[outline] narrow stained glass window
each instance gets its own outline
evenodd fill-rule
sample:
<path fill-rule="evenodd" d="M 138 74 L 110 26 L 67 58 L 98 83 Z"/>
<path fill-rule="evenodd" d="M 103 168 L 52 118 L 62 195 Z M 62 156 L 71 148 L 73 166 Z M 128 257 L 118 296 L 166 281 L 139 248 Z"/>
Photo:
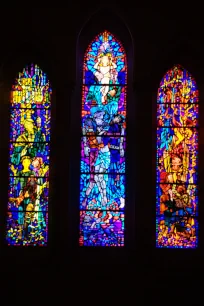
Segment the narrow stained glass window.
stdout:
<path fill-rule="evenodd" d="M 6 239 L 8 245 L 36 246 L 37 245 L 44 246 L 47 244 L 48 232 L 48 198 L 49 184 L 48 180 L 49 172 L 50 130 L 50 119 L 51 89 L 46 74 L 36 65 L 32 65 L 23 70 L 16 79 L 12 88 L 11 94 L 10 115 L 10 141 L 9 164 L 9 186 L 8 195 L 7 228 Z"/>
<path fill-rule="evenodd" d="M 125 161 L 126 139 L 126 99 L 127 71 L 126 54 L 121 44 L 113 35 L 106 31 L 104 31 L 93 40 L 88 47 L 84 57 L 83 76 L 82 102 L 81 141 L 81 164 L 80 187 L 80 235 L 79 242 L 80 246 L 124 246 L 125 193 Z"/>
<path fill-rule="evenodd" d="M 198 187 L 197 185 L 198 165 L 198 90 L 195 81 L 189 72 L 178 65 L 166 73 L 160 84 L 157 101 L 157 188 L 156 233 L 157 238 L 156 247 L 179 248 L 196 248 L 198 243 Z"/>

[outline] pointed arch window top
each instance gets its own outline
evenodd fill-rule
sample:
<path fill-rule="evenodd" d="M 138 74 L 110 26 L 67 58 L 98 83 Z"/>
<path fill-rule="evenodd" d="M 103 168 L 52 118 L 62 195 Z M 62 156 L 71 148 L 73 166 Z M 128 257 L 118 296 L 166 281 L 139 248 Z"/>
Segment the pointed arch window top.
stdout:
<path fill-rule="evenodd" d="M 199 108 L 198 110 L 199 95 L 196 83 L 194 79 L 189 72 L 180 65 L 176 65 L 166 73 L 161 82 L 158 90 L 157 103 L 157 159 L 156 220 L 156 246 L 168 248 L 196 248 L 198 244 L 198 145 L 198 120 Z"/>
<path fill-rule="evenodd" d="M 198 103 L 198 92 L 197 85 L 194 78 L 192 76 L 188 71 L 181 66 L 181 65 L 178 64 L 173 66 L 173 68 L 168 71 L 163 78 L 160 83 L 160 87 L 159 87 L 157 99 L 157 103 Z M 171 89 L 174 88 L 174 90 Z"/>
<path fill-rule="evenodd" d="M 104 84 L 108 84 L 108 78 L 112 84 L 116 84 L 125 85 L 127 82 L 127 68 L 126 55 L 123 47 L 121 43 L 108 31 L 104 31 L 95 37 L 88 47 L 84 59 L 84 65 L 83 84 L 87 85 L 96 84 L 98 83 L 98 81 Z M 99 72 L 101 69 L 101 75 Z"/>
<path fill-rule="evenodd" d="M 22 72 L 20 72 L 18 78 L 16 78 L 14 83 L 12 87 L 11 98 L 11 107 L 20 108 L 46 108 L 50 107 L 51 99 L 51 95 L 52 91 L 47 76 L 37 65 L 32 64 L 24 68 Z"/>

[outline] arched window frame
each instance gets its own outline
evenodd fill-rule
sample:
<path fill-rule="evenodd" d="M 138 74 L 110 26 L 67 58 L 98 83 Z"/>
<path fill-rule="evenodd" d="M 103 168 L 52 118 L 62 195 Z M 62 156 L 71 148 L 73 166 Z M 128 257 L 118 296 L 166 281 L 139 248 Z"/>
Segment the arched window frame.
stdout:
<path fill-rule="evenodd" d="M 121 42 L 111 33 L 106 30 L 96 36 L 87 48 L 84 58 L 83 78 L 82 117 L 82 138 L 80 192 L 80 235 L 79 242 L 80 246 L 124 246 L 125 203 L 126 201 L 125 183 L 126 177 L 126 111 L 127 67 L 126 54 Z M 107 231 L 102 229 L 107 225 L 107 218 L 112 226 L 113 235 Z M 95 231 L 94 238 L 90 238 L 91 227 L 98 222 L 100 223 L 95 226 Z M 91 195 L 95 187 L 98 191 L 98 195 Z M 87 218 L 90 218 L 88 228 L 84 225 Z M 118 152 L 117 161 L 114 162 L 116 156 L 114 152 Z M 121 226 L 114 227 L 115 222 Z"/>
<path fill-rule="evenodd" d="M 83 79 L 83 61 L 85 52 L 90 42 L 100 33 L 106 30 L 114 35 L 122 43 L 127 55 L 127 66 L 131 68 L 128 69 L 127 110 L 127 127 L 128 124 L 132 125 L 134 121 L 133 82 L 133 45 L 131 35 L 127 26 L 112 10 L 102 10 L 93 15 L 83 27 L 79 35 L 77 43 L 76 64 L 76 84 L 72 99 L 71 112 L 71 135 L 74 135 L 73 140 L 73 148 L 70 159 L 72 161 L 70 164 L 70 181 L 73 188 L 70 193 L 69 208 L 69 215 L 73 216 L 69 222 L 69 231 L 73 239 L 72 242 L 74 249 L 79 248 L 78 244 L 79 238 L 79 195 L 80 159 L 80 145 L 81 126 L 77 123 L 81 122 L 81 110 L 82 92 L 81 88 Z M 133 246 L 134 234 L 134 195 L 133 189 L 134 179 L 134 151 L 132 150 L 127 153 L 127 167 L 126 198 L 128 204 L 125 229 L 125 236 L 126 244 L 125 248 Z M 131 147 L 129 139 L 134 136 L 133 130 L 127 128 L 127 146 Z M 104 27 L 101 16 L 105 16 L 106 20 L 106 26 Z M 81 252 L 86 252 L 84 248 L 80 248 Z M 132 161 L 132 167 L 130 165 Z"/>
<path fill-rule="evenodd" d="M 180 65 L 174 65 L 172 69 L 168 70 L 162 79 L 158 90 L 157 101 L 157 155 L 156 166 L 157 170 L 156 181 L 156 247 L 163 248 L 192 248 L 194 249 L 198 247 L 198 127 L 199 105 L 199 94 L 196 82 L 192 75 Z M 171 164 L 169 169 L 173 167 L 171 161 L 177 157 L 182 160 L 182 169 L 186 168 L 185 174 L 181 169 L 181 178 L 178 182 L 177 170 L 168 172 L 168 181 L 165 175 L 168 156 Z M 168 149 L 164 152 L 162 151 L 162 137 L 168 144 L 170 137 L 174 140 L 170 155 L 166 154 L 167 159 L 163 160 L 164 153 L 168 153 Z M 167 216 L 166 212 L 167 208 L 167 203 L 173 203 L 171 208 L 170 213 L 176 215 L 171 217 L 177 218 L 177 222 L 173 222 L 170 229 L 167 225 Z M 182 199 L 179 198 L 179 189 L 182 184 L 185 190 L 183 193 L 189 199 L 186 204 L 182 207 Z M 168 89 L 170 84 L 175 84 L 179 88 L 177 84 L 183 84 L 178 95 L 173 91 Z M 183 144 L 184 148 L 180 155 L 174 150 Z M 169 113 L 171 109 L 173 113 L 168 116 L 169 127 L 166 125 L 167 118 L 164 114 Z M 183 166 L 184 160 L 183 155 L 187 156 L 188 164 L 186 161 L 186 167 Z M 166 111 L 162 114 L 161 107 L 163 104 L 164 108 L 167 104 Z M 169 129 L 168 133 L 169 137 L 162 136 L 167 129 Z M 182 227 L 180 224 L 184 218 L 186 223 Z M 187 93 L 184 93 L 183 88 L 191 90 Z M 169 197 L 168 201 L 163 201 L 164 197 Z M 167 233 L 162 233 L 167 226 Z M 186 111 L 185 105 L 188 105 L 188 111 Z M 170 192 L 173 188 L 172 196 Z M 178 125 L 181 120 L 182 124 Z M 172 105 L 176 105 L 173 109 Z M 181 216 L 182 210 L 184 214 Z M 181 226 L 183 229 L 181 232 Z"/>
<path fill-rule="evenodd" d="M 48 239 L 48 208 L 49 186 L 49 168 L 50 146 L 51 97 L 52 92 L 50 84 L 46 74 L 35 64 L 26 65 L 15 80 L 11 90 L 10 111 L 10 145 L 9 168 L 8 166 L 9 176 L 8 205 L 7 216 L 7 231 L 6 236 L 7 244 L 17 246 L 21 245 L 26 246 L 35 245 L 46 246 Z"/>
<path fill-rule="evenodd" d="M 1 79 L 1 96 L 2 102 L 0 107 L 3 120 L 1 120 L 1 127 L 4 132 L 1 136 L 0 143 L 1 141 L 1 159 L 8 162 L 1 163 L 1 187 L 2 185 L 0 196 L 1 196 L 0 219 L 1 224 L 0 231 L 0 242 L 2 253 L 9 256 L 20 253 L 23 257 L 23 254 L 29 252 L 30 256 L 39 253 L 47 254 L 48 250 L 55 244 L 55 240 L 53 238 L 53 230 L 49 224 L 53 224 L 53 213 L 56 213 L 54 204 L 55 200 L 55 191 L 57 186 L 53 187 L 56 183 L 55 179 L 56 167 L 55 169 L 56 159 L 53 149 L 56 145 L 56 132 L 55 128 L 56 116 L 56 91 L 55 84 L 56 82 L 55 77 L 56 75 L 54 67 L 52 67 L 51 57 L 47 56 L 45 58 L 41 52 L 27 41 L 27 49 L 19 49 L 17 45 L 13 46 L 12 52 L 9 52 L 5 58 L 1 68 L 0 81 Z M 50 131 L 52 135 L 50 146 L 50 157 L 49 180 L 49 195 L 48 204 L 49 208 L 48 225 L 49 230 L 48 241 L 46 247 L 34 248 L 30 245 L 27 249 L 21 245 L 17 247 L 12 247 L 7 245 L 6 236 L 7 206 L 8 208 L 8 189 L 9 183 L 8 168 L 9 160 L 10 138 L 10 101 L 12 85 L 18 74 L 22 69 L 31 63 L 36 63 L 40 67 L 42 71 L 46 73 L 52 86 L 51 113 Z"/>

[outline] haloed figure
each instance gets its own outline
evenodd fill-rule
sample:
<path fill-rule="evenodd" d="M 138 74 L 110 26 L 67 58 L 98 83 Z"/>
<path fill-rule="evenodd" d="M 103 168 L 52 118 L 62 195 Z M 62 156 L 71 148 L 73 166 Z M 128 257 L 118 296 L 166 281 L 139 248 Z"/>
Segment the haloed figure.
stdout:
<path fill-rule="evenodd" d="M 109 91 L 109 88 L 110 80 L 112 80 L 116 82 L 117 76 L 117 70 L 116 72 L 117 65 L 113 62 L 112 55 L 110 52 L 105 54 L 103 53 L 99 54 L 97 63 L 94 66 L 94 68 L 98 70 L 95 74 L 95 75 L 103 86 L 102 86 L 100 90 L 102 95 L 101 103 L 102 101 L 103 105 L 106 101 L 107 97 L 106 97 Z"/>

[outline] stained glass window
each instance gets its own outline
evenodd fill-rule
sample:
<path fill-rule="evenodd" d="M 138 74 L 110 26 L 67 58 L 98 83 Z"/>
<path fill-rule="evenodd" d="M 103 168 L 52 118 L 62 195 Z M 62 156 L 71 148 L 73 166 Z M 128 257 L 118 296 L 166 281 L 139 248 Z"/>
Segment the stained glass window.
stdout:
<path fill-rule="evenodd" d="M 12 87 L 10 109 L 10 132 L 9 175 L 8 205 L 7 216 L 7 228 L 6 239 L 8 245 L 36 246 L 37 245 L 44 246 L 47 244 L 48 232 L 48 219 L 49 163 L 50 139 L 50 118 L 51 90 L 49 82 L 45 73 L 36 65 L 31 65 L 24 69 L 16 79 Z"/>
<path fill-rule="evenodd" d="M 80 235 L 79 242 L 80 246 L 124 246 L 125 193 L 125 161 L 126 139 L 126 99 L 127 71 L 126 54 L 120 42 L 108 31 L 104 31 L 93 40 L 88 47 L 84 57 L 83 76 L 81 127 L 81 164 L 80 187 Z"/>
<path fill-rule="evenodd" d="M 157 182 L 156 229 L 156 247 L 177 248 L 196 248 L 198 241 L 198 188 L 197 184 L 198 174 L 198 106 L 199 99 L 197 86 L 195 81 L 189 72 L 177 64 L 173 69 L 169 70 L 161 81 L 157 99 Z"/>

